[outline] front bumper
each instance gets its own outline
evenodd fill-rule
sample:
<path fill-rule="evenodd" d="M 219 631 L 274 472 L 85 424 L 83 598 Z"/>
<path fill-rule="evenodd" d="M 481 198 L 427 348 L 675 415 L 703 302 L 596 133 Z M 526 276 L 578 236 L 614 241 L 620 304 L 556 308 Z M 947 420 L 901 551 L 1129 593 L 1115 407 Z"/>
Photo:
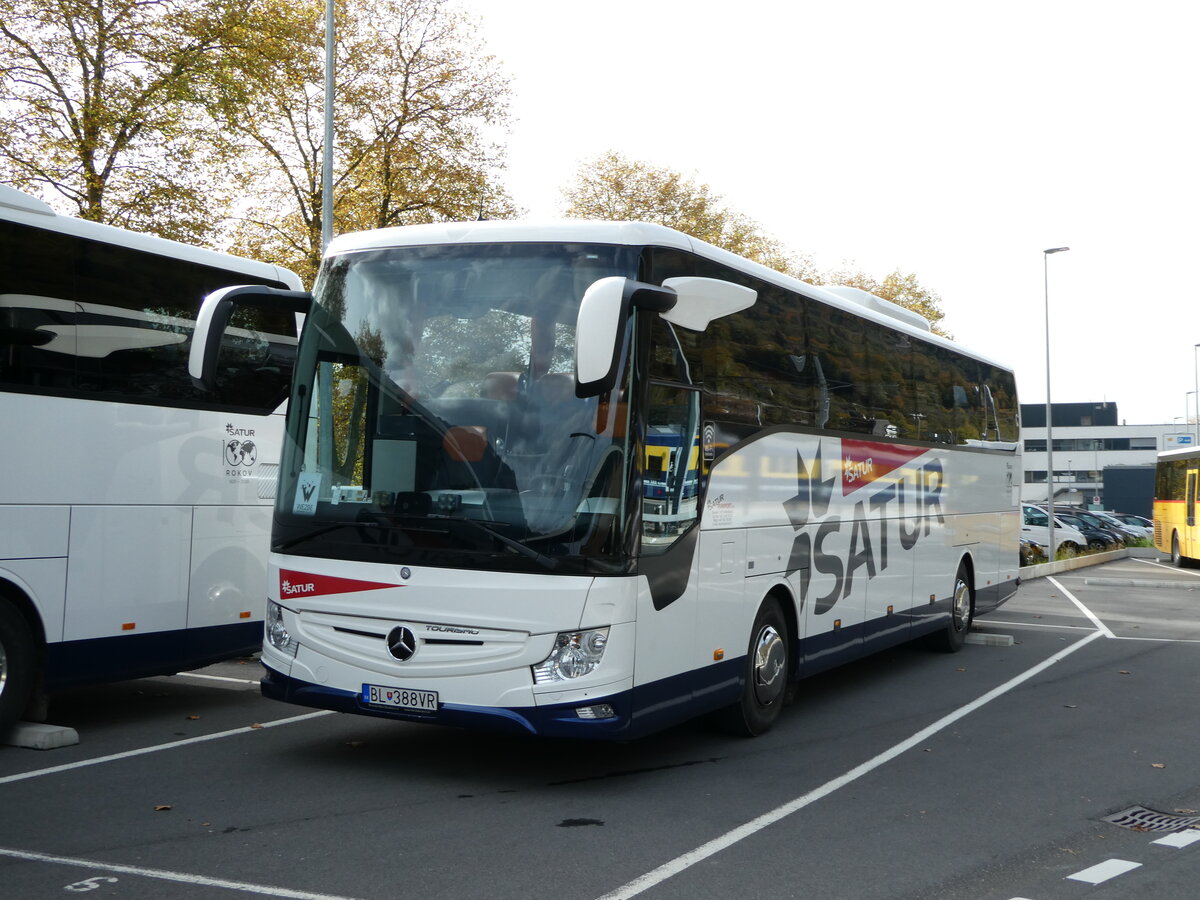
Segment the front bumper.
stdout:
<path fill-rule="evenodd" d="M 441 703 L 436 713 L 425 713 L 384 709 L 365 704 L 358 693 L 302 681 L 285 675 L 264 664 L 265 674 L 261 681 L 261 690 L 264 697 L 303 706 L 410 722 L 516 734 L 607 740 L 623 740 L 631 737 L 630 726 L 633 701 L 631 691 L 575 703 L 511 708 L 475 706 Z M 604 702 L 613 708 L 615 715 L 605 719 L 583 719 L 576 712 L 583 705 L 593 706 Z"/>

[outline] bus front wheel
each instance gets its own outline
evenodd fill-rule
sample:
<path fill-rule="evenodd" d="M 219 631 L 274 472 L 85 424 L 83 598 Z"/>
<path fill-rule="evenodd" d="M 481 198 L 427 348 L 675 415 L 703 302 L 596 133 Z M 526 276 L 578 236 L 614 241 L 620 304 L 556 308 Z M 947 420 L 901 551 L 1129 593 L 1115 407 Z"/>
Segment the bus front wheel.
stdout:
<path fill-rule="evenodd" d="M 10 604 L 0 597 L 0 735 L 6 734 L 24 710 L 32 691 L 35 673 L 35 661 L 33 637 L 26 619 Z"/>
<path fill-rule="evenodd" d="M 718 721 L 725 731 L 740 736 L 753 737 L 766 732 L 774 723 L 786 702 L 789 672 L 788 633 L 785 619 L 778 600 L 774 597 L 767 597 L 760 606 L 752 628 L 745 665 L 742 691 L 738 702 L 721 711 Z"/>

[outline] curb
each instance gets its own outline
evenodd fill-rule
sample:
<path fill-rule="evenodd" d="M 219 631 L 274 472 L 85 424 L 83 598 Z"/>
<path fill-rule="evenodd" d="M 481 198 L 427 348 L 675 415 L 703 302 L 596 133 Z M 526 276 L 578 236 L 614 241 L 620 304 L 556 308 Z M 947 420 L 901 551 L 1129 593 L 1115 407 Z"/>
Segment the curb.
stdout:
<path fill-rule="evenodd" d="M 1085 555 L 1071 559 L 1044 563 L 1032 566 L 1020 567 L 1019 576 L 1022 581 L 1089 567 L 1125 558 L 1168 559 L 1165 554 L 1153 547 L 1136 547 L 1116 550 L 1103 553 Z"/>

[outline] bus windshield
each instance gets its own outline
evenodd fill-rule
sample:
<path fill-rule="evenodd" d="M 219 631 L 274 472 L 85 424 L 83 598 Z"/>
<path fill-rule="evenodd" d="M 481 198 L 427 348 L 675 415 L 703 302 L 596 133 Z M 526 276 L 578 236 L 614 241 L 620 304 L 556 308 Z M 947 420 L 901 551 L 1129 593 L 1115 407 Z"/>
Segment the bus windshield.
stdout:
<path fill-rule="evenodd" d="M 598 278 L 636 273 L 635 249 L 603 245 L 514 243 L 419 246 L 360 251 L 327 260 L 314 289 L 315 304 L 299 349 L 288 420 L 274 538 L 276 551 L 377 562 L 514 570 L 549 569 L 566 572 L 613 571 L 622 564 L 628 489 L 627 369 L 611 394 L 579 400 L 574 389 L 575 320 L 583 291 Z"/>

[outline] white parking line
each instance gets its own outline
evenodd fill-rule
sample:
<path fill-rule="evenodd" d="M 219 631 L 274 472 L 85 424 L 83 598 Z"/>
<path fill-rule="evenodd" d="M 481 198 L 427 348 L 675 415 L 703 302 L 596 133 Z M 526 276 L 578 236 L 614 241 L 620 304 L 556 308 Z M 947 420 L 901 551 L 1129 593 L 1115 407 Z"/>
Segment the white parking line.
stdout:
<path fill-rule="evenodd" d="M 994 626 L 1017 627 L 1040 628 L 1066 630 L 1077 630 L 1092 631 L 1096 629 L 1088 626 L 1083 626 L 1022 622 L 995 620 L 989 618 L 978 620 L 974 624 L 979 627 Z"/>
<path fill-rule="evenodd" d="M 1133 558 L 1132 561 L 1153 566 L 1153 567 L 1166 569 L 1177 574 L 1200 578 L 1200 572 L 1186 570 L 1169 564 L 1145 559 Z"/>
<path fill-rule="evenodd" d="M 1109 859 L 1102 863 L 1093 866 L 1069 876 L 1067 876 L 1067 880 L 1073 880 L 1097 885 L 1140 867 L 1140 863 L 1117 859 Z"/>
<path fill-rule="evenodd" d="M 1152 844 L 1166 846 L 1178 849 L 1182 849 L 1200 840 L 1200 830 L 1193 829 L 1188 831 L 1177 832 L 1151 842 Z"/>
<path fill-rule="evenodd" d="M 223 888 L 247 893 L 304 900 L 352 900 L 341 896 L 295 890 L 286 888 L 231 881 L 184 873 L 101 862 L 91 860 L 57 856 L 5 848 L 0 848 L 0 855 L 30 861 L 50 863 L 157 879 L 193 885 Z"/>
<path fill-rule="evenodd" d="M 1095 631 L 1022 673 L 940 719 L 903 741 L 837 778 L 660 866 L 613 891 L 602 896 L 599 900 L 627 900 L 766 828 L 862 777 L 923 742 L 965 716 L 1015 688 L 1103 635 L 1103 631 Z"/>
<path fill-rule="evenodd" d="M 128 758 L 247 733 L 333 714 L 331 710 L 322 710 L 306 714 L 225 731 L 147 747 L 76 762 L 0 777 L 0 785 Z"/>
<path fill-rule="evenodd" d="M 226 676 L 218 676 L 194 672 L 179 672 L 176 677 L 184 677 L 242 684 L 258 685 L 262 682 L 257 679 L 246 679 L 234 678 Z"/>
<path fill-rule="evenodd" d="M 1100 632 L 1106 637 L 1111 639 L 1115 636 L 1108 627 L 1054 577 L 1048 575 L 1047 580 L 1056 587 L 1082 612 L 1089 618 Z"/>

